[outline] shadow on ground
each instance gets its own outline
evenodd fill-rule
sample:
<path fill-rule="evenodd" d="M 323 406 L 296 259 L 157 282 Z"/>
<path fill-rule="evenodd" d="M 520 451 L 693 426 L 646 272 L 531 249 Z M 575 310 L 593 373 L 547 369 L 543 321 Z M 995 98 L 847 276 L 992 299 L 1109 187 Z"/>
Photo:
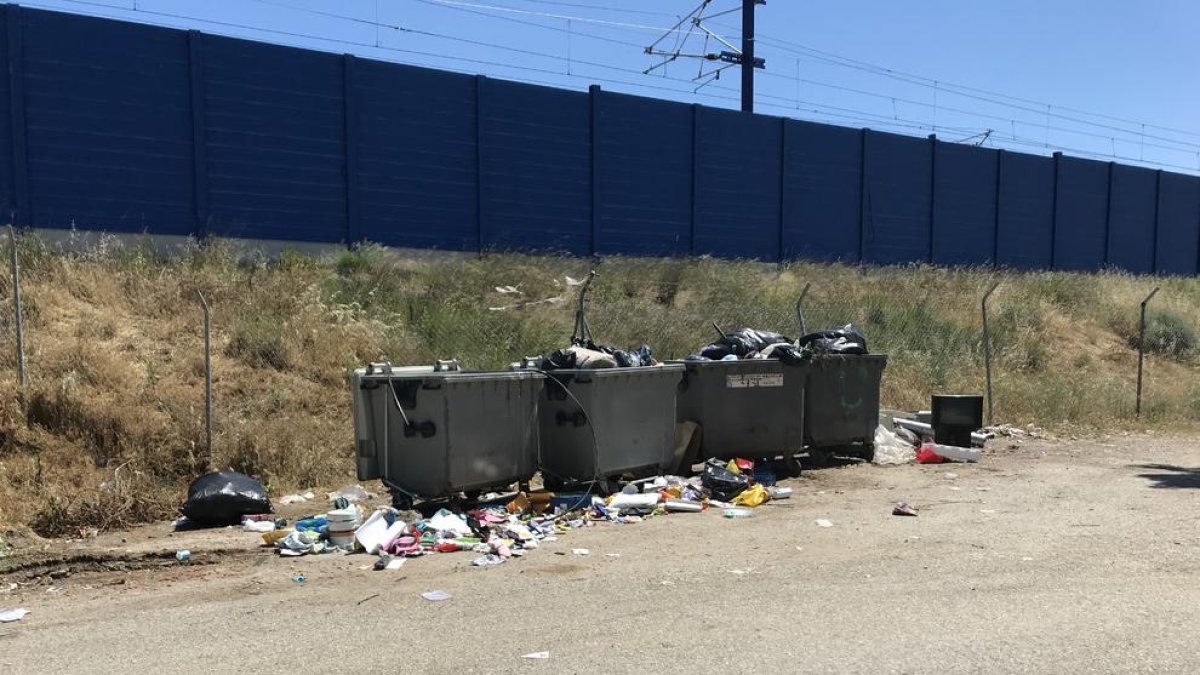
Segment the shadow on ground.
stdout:
<path fill-rule="evenodd" d="M 1152 470 L 1157 473 L 1141 473 L 1137 475 L 1151 482 L 1153 488 L 1187 488 L 1200 489 L 1200 468 L 1190 468 L 1164 464 L 1139 464 L 1131 466 L 1135 468 Z"/>

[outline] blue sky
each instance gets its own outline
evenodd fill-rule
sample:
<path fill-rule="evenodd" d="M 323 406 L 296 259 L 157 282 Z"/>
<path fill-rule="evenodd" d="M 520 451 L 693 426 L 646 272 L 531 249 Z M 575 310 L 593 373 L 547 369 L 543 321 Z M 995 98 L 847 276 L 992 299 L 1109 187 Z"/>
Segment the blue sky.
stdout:
<path fill-rule="evenodd" d="M 984 145 L 1038 153 L 1060 149 L 1072 154 L 1200 173 L 1200 58 L 1195 46 L 1200 4 L 1192 0 L 1010 0 L 988 3 L 968 0 L 770 0 L 758 9 L 759 53 L 768 63 L 757 79 L 757 112 L 918 135 L 977 142 L 991 129 Z M 686 53 L 725 49 L 687 24 L 674 34 L 666 30 L 696 7 L 701 0 L 277 0 L 37 0 L 24 5 L 152 23 L 577 89 L 596 83 L 604 89 L 724 107 L 738 107 L 738 74 L 733 68 L 697 90 L 702 62 L 682 56 L 648 75 L 641 72 L 663 60 L 643 53 L 643 48 L 665 34 L 659 48 Z M 740 13 L 736 11 L 703 21 L 708 29 L 739 45 Z M 715 15 L 738 7 L 741 0 L 712 0 L 702 14 Z"/>

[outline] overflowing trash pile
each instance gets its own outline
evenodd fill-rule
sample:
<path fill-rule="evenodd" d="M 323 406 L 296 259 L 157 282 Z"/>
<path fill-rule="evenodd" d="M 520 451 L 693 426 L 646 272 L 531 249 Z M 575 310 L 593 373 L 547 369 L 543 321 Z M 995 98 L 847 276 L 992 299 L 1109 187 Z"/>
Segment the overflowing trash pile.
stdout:
<path fill-rule="evenodd" d="M 644 345 L 627 351 L 596 343 L 590 339 L 574 341 L 571 346 L 556 350 L 544 356 L 527 359 L 524 366 L 546 371 L 566 369 L 596 369 L 642 367 L 659 365 L 659 361 L 654 359 L 650 345 Z"/>
<path fill-rule="evenodd" d="M 601 498 L 588 492 L 562 494 L 544 491 L 519 492 L 505 497 L 490 495 L 473 507 L 457 512 L 443 508 L 427 517 L 390 507 L 366 508 L 359 499 L 361 488 L 331 493 L 331 510 L 289 522 L 270 513 L 240 514 L 242 529 L 259 535 L 264 545 L 274 548 L 283 557 L 356 552 L 376 557 L 375 570 L 398 569 L 407 559 L 439 553 L 465 552 L 473 554 L 472 565 L 482 567 L 500 565 L 557 539 L 571 530 L 603 524 L 630 524 L 674 514 L 717 511 L 727 518 L 752 517 L 755 508 L 773 500 L 790 498 L 793 489 L 775 485 L 777 463 L 737 459 L 726 462 L 710 459 L 698 477 L 659 476 L 626 484 L 621 491 Z M 241 510 L 229 499 L 225 502 L 228 510 L 209 523 L 226 522 Z M 247 476 L 224 471 L 222 477 L 258 483 Z M 213 473 L 196 480 L 211 484 Z M 188 519 L 181 519 L 176 526 L 184 526 Z M 210 509 L 217 510 L 219 505 L 209 502 Z"/>
<path fill-rule="evenodd" d="M 687 361 L 724 361 L 748 359 L 777 359 L 787 364 L 796 365 L 808 362 L 814 354 L 868 354 L 865 336 L 851 324 L 842 328 L 811 333 L 794 341 L 782 334 L 750 328 L 740 328 L 726 333 L 714 324 L 719 336 L 718 340 L 702 348 L 698 352 L 687 357 Z"/>

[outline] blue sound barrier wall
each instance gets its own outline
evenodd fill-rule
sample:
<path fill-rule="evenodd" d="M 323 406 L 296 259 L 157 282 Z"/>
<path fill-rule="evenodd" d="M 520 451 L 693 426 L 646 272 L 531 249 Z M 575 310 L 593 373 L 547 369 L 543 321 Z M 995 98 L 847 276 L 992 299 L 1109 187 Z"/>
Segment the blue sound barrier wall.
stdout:
<path fill-rule="evenodd" d="M 773 261 L 806 260 L 880 264 L 994 265 L 1018 269 L 1095 270 L 1111 266 L 1139 273 L 1196 275 L 1200 253 L 1200 178 L 1066 156 L 1051 158 L 606 92 L 597 87 L 578 92 L 173 29 L 11 6 L 0 14 L 5 74 L 0 81 L 0 206 L 17 226 L 350 244 L 369 240 L 392 246 L 459 251 L 509 250 L 644 256 L 708 255 Z"/>

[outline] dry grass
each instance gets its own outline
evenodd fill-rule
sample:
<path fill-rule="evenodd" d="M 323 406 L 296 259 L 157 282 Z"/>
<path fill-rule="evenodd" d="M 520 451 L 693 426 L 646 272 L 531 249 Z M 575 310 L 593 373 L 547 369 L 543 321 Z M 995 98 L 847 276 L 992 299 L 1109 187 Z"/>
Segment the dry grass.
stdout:
<path fill-rule="evenodd" d="M 167 516 L 179 505 L 190 479 L 205 469 L 230 467 L 258 476 L 275 492 L 353 480 L 347 370 L 372 359 L 414 364 L 455 357 L 472 369 L 492 368 L 563 345 L 571 333 L 575 291 L 564 277 L 584 278 L 590 263 L 580 259 L 510 255 L 419 261 L 371 247 L 320 259 L 289 253 L 271 262 L 223 243 L 185 247 L 167 257 L 108 241 L 86 254 L 57 253 L 32 236 L 20 241 L 30 380 L 26 411 L 19 404 L 11 337 L 0 352 L 0 523 L 67 537 Z M 1005 421 L 1079 430 L 1193 424 L 1200 416 L 1195 326 L 1200 326 L 1200 281 L 1169 278 L 1152 306 L 1145 413 L 1139 423 L 1132 418 L 1138 302 L 1157 281 L 1121 275 L 1025 274 L 912 267 L 874 269 L 801 263 L 786 268 L 745 262 L 607 259 L 601 266 L 589 318 L 597 339 L 626 348 L 649 342 L 660 357 L 683 357 L 714 337 L 710 321 L 798 333 L 795 301 L 806 281 L 812 284 L 805 306 L 810 330 L 853 322 L 864 330 L 874 351 L 891 355 L 884 385 L 885 406 L 924 408 L 932 391 L 979 391 L 982 387 L 979 299 L 993 280 L 1003 282 L 991 305 L 997 416 Z M 202 332 L 197 290 L 213 305 L 215 438 L 212 457 L 204 449 Z M 11 286 L 0 280 L 0 300 L 11 307 Z M 502 294 L 495 287 L 512 285 L 521 292 Z M 5 313 L 3 331 L 11 336 L 11 316 Z"/>

